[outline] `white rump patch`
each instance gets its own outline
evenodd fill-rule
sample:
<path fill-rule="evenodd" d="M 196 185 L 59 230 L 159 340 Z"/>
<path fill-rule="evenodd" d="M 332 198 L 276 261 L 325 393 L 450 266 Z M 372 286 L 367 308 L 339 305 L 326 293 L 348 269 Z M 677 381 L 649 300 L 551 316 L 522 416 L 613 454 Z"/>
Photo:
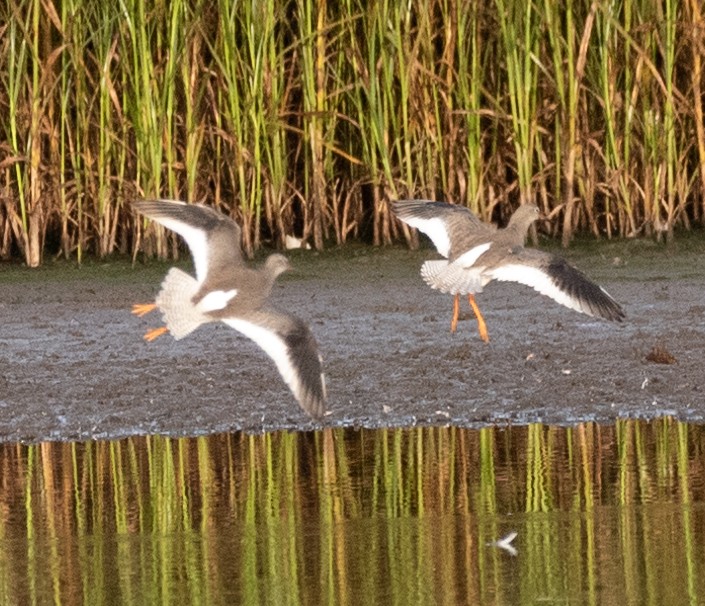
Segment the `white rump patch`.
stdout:
<path fill-rule="evenodd" d="M 207 293 L 199 302 L 197 306 L 200 311 L 205 313 L 224 309 L 228 304 L 237 294 L 237 289 L 232 289 L 227 291 L 218 290 Z"/>

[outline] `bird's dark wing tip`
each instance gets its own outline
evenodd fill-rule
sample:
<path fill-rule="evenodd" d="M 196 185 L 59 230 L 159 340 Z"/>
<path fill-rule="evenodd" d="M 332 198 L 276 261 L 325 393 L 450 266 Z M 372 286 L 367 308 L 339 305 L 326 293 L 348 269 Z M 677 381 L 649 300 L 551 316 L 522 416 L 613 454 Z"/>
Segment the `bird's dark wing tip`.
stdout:
<path fill-rule="evenodd" d="M 297 398 L 302 408 L 314 419 L 319 419 L 323 417 L 326 411 L 326 394 L 325 379 L 322 368 L 322 361 L 318 351 L 318 346 L 312 333 L 307 325 L 301 320 L 293 316 L 288 316 L 293 326 L 282 335 L 289 352 L 289 358 L 299 377 L 301 393 L 297 394 Z"/>
<path fill-rule="evenodd" d="M 325 415 L 327 410 L 325 401 L 323 398 L 310 394 L 309 398 L 305 399 L 300 402 L 302 408 L 307 413 L 316 421 L 321 421 Z"/>
<path fill-rule="evenodd" d="M 582 272 L 560 257 L 552 257 L 545 270 L 556 286 L 571 297 L 580 302 L 580 306 L 589 314 L 609 321 L 622 322 L 626 317 L 624 310 L 605 289 L 593 282 Z"/>
<path fill-rule="evenodd" d="M 621 306 L 617 303 L 610 297 L 609 302 L 610 300 L 611 305 L 605 307 L 604 312 L 601 316 L 606 319 L 612 321 L 621 323 L 626 320 L 626 314 Z"/>

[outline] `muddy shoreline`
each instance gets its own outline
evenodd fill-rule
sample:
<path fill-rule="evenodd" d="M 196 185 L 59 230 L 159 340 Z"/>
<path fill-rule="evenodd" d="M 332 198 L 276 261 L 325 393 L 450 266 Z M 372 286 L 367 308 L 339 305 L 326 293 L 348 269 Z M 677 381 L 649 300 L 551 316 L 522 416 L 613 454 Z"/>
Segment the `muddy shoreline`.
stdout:
<path fill-rule="evenodd" d="M 136 318 L 129 313 L 132 303 L 152 300 L 170 263 L 89 262 L 80 267 L 67 263 L 50 264 L 36 271 L 10 265 L 0 266 L 0 311 L 3 317 L 0 339 L 0 441 L 85 440 L 152 434 L 180 436 L 232 431 L 308 430 L 322 426 L 402 427 L 433 424 L 475 427 L 490 424 L 541 422 L 563 424 L 589 420 L 605 422 L 621 417 L 651 418 L 666 415 L 701 423 L 705 415 L 705 275 L 702 240 L 694 235 L 685 242 L 668 248 L 649 242 L 588 243 L 560 253 L 605 287 L 626 308 L 627 320 L 621 325 L 598 321 L 563 308 L 527 288 L 511 284 L 492 284 L 477 298 L 487 320 L 491 343 L 483 344 L 466 307 L 456 334 L 448 334 L 452 298 L 426 288 L 418 274 L 422 261 L 435 255 L 432 250 L 378 249 L 354 246 L 322 252 L 298 251 L 288 254 L 297 270 L 283 277 L 272 294 L 275 302 L 309 321 L 323 353 L 331 410 L 321 425 L 311 421 L 298 407 L 270 360 L 253 344 L 224 325 L 205 326 L 180 343 L 166 336 L 148 345 L 141 334 L 158 323 L 158 317 Z M 674 356 L 675 364 L 657 364 L 646 359 L 655 346 Z"/>

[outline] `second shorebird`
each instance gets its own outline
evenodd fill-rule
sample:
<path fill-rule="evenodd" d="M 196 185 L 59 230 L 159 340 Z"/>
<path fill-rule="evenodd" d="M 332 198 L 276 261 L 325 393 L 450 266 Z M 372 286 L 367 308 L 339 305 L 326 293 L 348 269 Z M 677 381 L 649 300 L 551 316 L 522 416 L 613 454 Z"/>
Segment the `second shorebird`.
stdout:
<path fill-rule="evenodd" d="M 183 338 L 204 323 L 221 321 L 253 340 L 273 359 L 281 375 L 303 409 L 317 419 L 325 413 L 326 393 L 321 360 L 316 342 L 308 326 L 297 317 L 266 304 L 276 278 L 290 267 L 288 260 L 282 254 L 271 254 L 260 269 L 247 268 L 243 258 L 240 241 L 240 228 L 232 219 L 206 206 L 168 200 L 142 200 L 132 204 L 137 211 L 181 235 L 186 240 L 193 258 L 197 278 L 173 267 L 165 278 L 155 303 L 133 306 L 133 313 L 141 316 L 158 307 L 167 326 L 147 332 L 144 338 L 151 341 L 169 330 L 176 340 Z"/>
<path fill-rule="evenodd" d="M 482 222 L 467 208 L 447 203 L 418 200 L 402 200 L 391 204 L 392 211 L 402 221 L 426 234 L 446 260 L 429 260 L 422 265 L 421 274 L 425 282 L 433 288 L 454 295 L 453 316 L 451 322 L 451 332 L 455 332 L 458 320 L 460 295 L 466 295 L 477 319 L 479 334 L 483 341 L 489 341 L 486 324 L 474 297 L 492 280 L 517 282 L 531 287 L 567 307 L 588 315 L 614 321 L 622 321 L 625 315 L 620 305 L 601 287 L 590 280 L 580 271 L 561 258 L 542 251 L 524 248 L 527 232 L 532 223 L 539 218 L 539 209 L 533 204 L 521 205 L 512 216 L 506 228 L 498 229 Z"/>

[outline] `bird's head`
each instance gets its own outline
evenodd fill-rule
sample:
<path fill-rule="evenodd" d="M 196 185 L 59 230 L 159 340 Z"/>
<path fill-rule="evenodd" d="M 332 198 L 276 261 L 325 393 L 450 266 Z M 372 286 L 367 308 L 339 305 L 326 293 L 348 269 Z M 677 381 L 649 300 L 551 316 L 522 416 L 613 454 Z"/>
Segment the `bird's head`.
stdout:
<path fill-rule="evenodd" d="M 522 204 L 513 214 L 510 219 L 508 227 L 514 227 L 525 234 L 533 222 L 543 217 L 538 207 L 534 204 Z"/>
<path fill-rule="evenodd" d="M 276 253 L 269 256 L 265 262 L 265 266 L 268 271 L 272 273 L 275 278 L 285 271 L 292 269 L 292 267 L 288 259 L 284 255 Z"/>

